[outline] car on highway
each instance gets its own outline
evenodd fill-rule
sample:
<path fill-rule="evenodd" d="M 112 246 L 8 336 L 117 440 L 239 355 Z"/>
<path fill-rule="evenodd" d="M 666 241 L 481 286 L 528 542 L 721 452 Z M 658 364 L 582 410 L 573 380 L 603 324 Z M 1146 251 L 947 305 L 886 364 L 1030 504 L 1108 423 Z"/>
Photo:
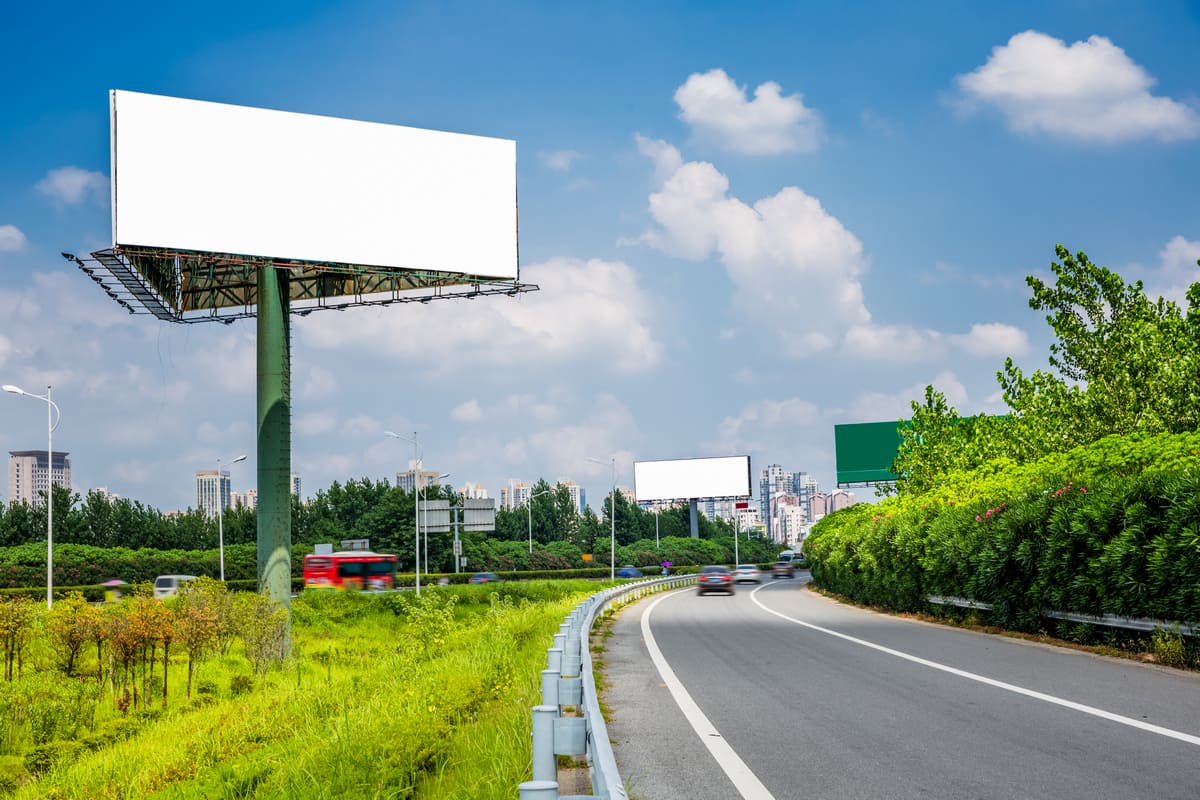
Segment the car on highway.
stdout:
<path fill-rule="evenodd" d="M 491 572 L 481 572 L 473 574 L 468 580 L 468 583 L 473 584 L 481 584 L 497 582 L 501 582 L 502 579 L 495 573 Z"/>
<path fill-rule="evenodd" d="M 734 571 L 734 579 L 735 583 L 761 583 L 761 573 L 755 564 L 741 564 L 736 567 Z"/>
<path fill-rule="evenodd" d="M 158 599 L 176 596 L 188 581 L 196 580 L 196 576 L 192 575 L 174 574 L 160 575 L 156 577 L 153 588 L 153 598 Z"/>
<path fill-rule="evenodd" d="M 732 595 L 735 591 L 734 577 L 732 572 L 727 566 L 714 565 L 703 567 L 697 576 L 697 591 L 698 595 L 714 592 L 719 592 Z"/>
<path fill-rule="evenodd" d="M 773 578 L 794 578 L 795 569 L 792 561 L 777 561 L 772 566 L 771 572 Z"/>
<path fill-rule="evenodd" d="M 642 571 L 631 565 L 626 565 L 617 570 L 616 576 L 620 578 L 634 578 L 643 577 Z"/>

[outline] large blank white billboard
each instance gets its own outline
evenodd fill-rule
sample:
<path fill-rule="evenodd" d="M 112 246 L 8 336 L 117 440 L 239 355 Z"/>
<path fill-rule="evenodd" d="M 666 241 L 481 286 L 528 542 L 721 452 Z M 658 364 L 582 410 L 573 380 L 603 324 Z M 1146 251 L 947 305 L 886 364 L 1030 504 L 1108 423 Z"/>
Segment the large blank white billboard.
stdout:
<path fill-rule="evenodd" d="M 750 456 L 725 457 L 634 462 L 635 495 L 638 502 L 652 501 L 720 497 L 749 497 L 751 493 Z"/>
<path fill-rule="evenodd" d="M 505 279 L 517 278 L 516 141 L 120 91 L 111 91 L 113 241 L 115 246 L 159 248 L 455 273 Z"/>

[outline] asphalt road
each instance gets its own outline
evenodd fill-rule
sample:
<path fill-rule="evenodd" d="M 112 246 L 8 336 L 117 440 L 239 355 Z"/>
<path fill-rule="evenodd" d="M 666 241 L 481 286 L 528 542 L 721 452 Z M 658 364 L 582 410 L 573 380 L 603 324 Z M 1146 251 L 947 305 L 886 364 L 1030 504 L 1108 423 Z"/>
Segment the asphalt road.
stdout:
<path fill-rule="evenodd" d="M 693 590 L 654 596 L 624 609 L 616 619 L 603 656 L 608 727 L 623 780 L 635 800 L 817 798 L 822 800 L 903 798 L 1095 800 L 1099 798 L 1200 799 L 1200 676 L 1145 664 L 886 616 L 840 605 L 804 589 L 798 579 L 741 587 L 735 596 L 697 596 Z M 700 733 L 682 710 L 692 704 Z M 657 647 L 669 677 L 651 659 Z"/>

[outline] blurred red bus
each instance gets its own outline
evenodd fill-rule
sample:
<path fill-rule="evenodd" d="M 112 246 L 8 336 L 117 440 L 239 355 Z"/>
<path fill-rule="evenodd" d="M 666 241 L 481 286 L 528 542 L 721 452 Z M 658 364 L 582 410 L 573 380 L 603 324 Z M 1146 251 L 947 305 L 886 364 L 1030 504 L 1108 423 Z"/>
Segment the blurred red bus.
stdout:
<path fill-rule="evenodd" d="M 347 589 L 380 591 L 393 589 L 396 584 L 397 559 L 395 555 L 374 553 L 367 551 L 342 551 L 326 554 L 311 554 L 305 556 L 303 574 L 304 588 L 343 590 Z"/>

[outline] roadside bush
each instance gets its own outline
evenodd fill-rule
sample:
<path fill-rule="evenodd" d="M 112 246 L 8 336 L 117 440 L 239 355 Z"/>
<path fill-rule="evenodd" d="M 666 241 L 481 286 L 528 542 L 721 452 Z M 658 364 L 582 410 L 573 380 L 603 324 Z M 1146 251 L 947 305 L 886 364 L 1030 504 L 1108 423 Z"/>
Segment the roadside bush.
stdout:
<path fill-rule="evenodd" d="M 816 525 L 804 545 L 815 584 L 858 601 L 901 610 L 920 610 L 930 594 L 957 596 L 993 604 L 990 622 L 1019 630 L 1041 631 L 1049 624 L 1040 614 L 1046 608 L 1098 615 L 1107 614 L 1184 621 L 1200 621 L 1200 433 L 1171 436 L 1109 437 L 1092 445 L 1021 466 L 996 461 L 977 470 L 949 476 L 945 485 L 923 495 L 891 498 L 873 506 L 863 504 L 827 516 Z M 1056 627 L 1077 639 L 1097 641 L 1108 635 L 1092 626 Z"/>

